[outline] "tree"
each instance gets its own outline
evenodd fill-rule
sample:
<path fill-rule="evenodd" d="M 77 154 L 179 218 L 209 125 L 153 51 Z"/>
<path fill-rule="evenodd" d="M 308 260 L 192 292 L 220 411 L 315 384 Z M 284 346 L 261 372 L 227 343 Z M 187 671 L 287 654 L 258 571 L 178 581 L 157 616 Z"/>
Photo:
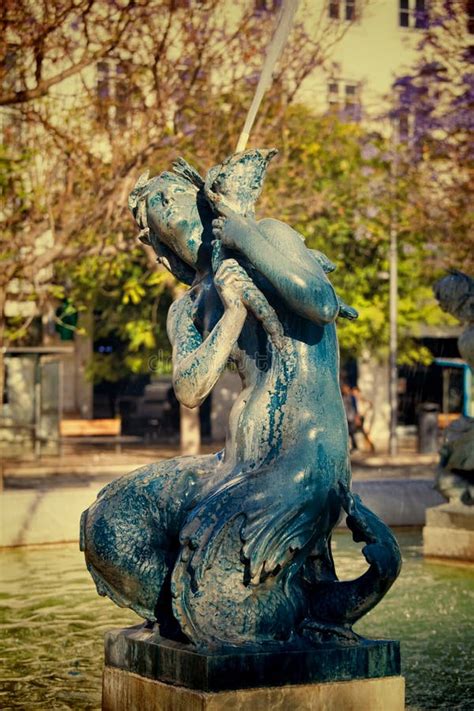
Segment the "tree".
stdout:
<path fill-rule="evenodd" d="M 126 208 L 127 195 L 144 165 L 158 172 L 180 153 L 209 166 L 233 150 L 275 20 L 273 12 L 256 11 L 253 1 L 224 13 L 218 0 L 199 3 L 176 0 L 59 0 L 51 4 L 48 0 L 6 1 L 0 11 L 3 42 L 0 46 L 0 71 L 3 89 L 0 94 L 4 138 L 1 156 L 6 175 L 2 187 L 2 212 L 5 223 L 0 251 L 0 360 L 6 344 L 28 330 L 31 316 L 9 318 L 5 309 L 14 292 L 18 302 L 34 304 L 36 314 L 65 295 L 69 287 L 66 276 L 81 260 L 92 259 L 107 265 L 124 253 L 135 253 L 135 232 Z M 348 27 L 346 23 L 331 23 L 324 12 L 309 33 L 301 24 L 297 25 L 260 117 L 261 135 L 284 113 L 304 79 L 327 61 L 331 48 Z"/>
<path fill-rule="evenodd" d="M 433 259 L 430 231 L 420 215 L 422 205 L 410 196 L 418 193 L 424 183 L 424 173 L 395 153 L 391 141 L 354 123 L 343 123 L 331 114 L 320 117 L 311 116 L 305 108 L 293 106 L 288 112 L 284 129 L 283 156 L 270 172 L 269 183 L 261 208 L 262 213 L 272 213 L 290 223 L 306 237 L 307 245 L 325 252 L 338 268 L 330 277 L 342 298 L 360 311 L 359 320 L 351 322 L 341 321 L 339 329 L 342 350 L 353 356 L 360 355 L 366 348 L 382 356 L 388 351 L 388 249 L 390 229 L 395 218 L 401 247 L 399 258 L 399 322 L 400 346 L 399 362 L 430 361 L 431 357 L 427 350 L 419 346 L 414 338 L 420 324 L 437 325 L 452 322 L 439 312 L 430 286 L 439 273 L 440 265 Z"/>
<path fill-rule="evenodd" d="M 417 221 L 435 247 L 439 265 L 447 267 L 462 267 L 468 271 L 474 267 L 472 225 L 474 199 L 472 173 L 473 162 L 472 133 L 474 126 L 474 75 L 472 71 L 472 44 L 468 33 L 473 30 L 466 3 L 459 0 L 443 2 L 430 3 L 427 27 L 419 43 L 416 62 L 409 73 L 398 78 L 394 86 L 397 99 L 391 114 L 401 129 L 401 147 L 405 162 L 410 163 L 423 178 L 419 180 Z"/>
<path fill-rule="evenodd" d="M 104 380 L 115 382 L 131 374 L 171 372 L 170 352 L 166 332 L 166 315 L 173 298 L 180 287 L 166 270 L 150 266 L 142 245 L 132 247 L 129 252 L 114 255 L 105 260 L 94 255 L 85 257 L 63 276 L 68 281 L 70 298 L 80 310 L 92 311 L 97 315 L 94 327 L 95 340 L 114 339 L 118 346 L 112 354 L 95 353 L 88 367 L 89 376 L 96 382 Z"/>
<path fill-rule="evenodd" d="M 325 252 L 338 266 L 331 279 L 341 297 L 361 312 L 356 322 L 340 321 L 339 330 L 342 349 L 347 355 L 358 356 L 367 348 L 383 357 L 388 347 L 388 245 L 391 222 L 395 213 L 401 248 L 399 269 L 400 281 L 400 362 L 430 361 L 432 356 L 413 339 L 419 325 L 451 323 L 449 317 L 441 313 L 432 294 L 431 284 L 439 274 L 439 266 L 432 259 L 428 234 L 420 228 L 419 203 L 410 201 L 409 195 L 421 177 L 400 165 L 399 175 L 393 175 L 391 142 L 355 124 L 342 123 L 333 115 L 317 116 L 303 106 L 291 105 L 269 131 L 260 127 L 253 137 L 253 145 L 281 145 L 281 154 L 270 166 L 266 185 L 257 208 L 261 216 L 273 216 L 286 221 L 305 236 L 307 245 Z M 161 351 L 164 357 L 161 368 L 169 367 L 169 351 L 164 328 L 164 317 L 174 286 L 166 272 L 151 271 L 141 246 L 124 257 L 113 256 L 108 260 L 93 258 L 83 260 L 67 275 L 73 281 L 76 304 L 87 293 L 93 306 L 101 315 L 100 333 L 106 335 L 112 332 L 120 335 L 124 347 L 118 359 L 96 357 L 93 368 L 96 377 L 116 378 L 127 372 L 149 372 L 151 357 L 156 365 L 156 351 Z M 194 163 L 204 174 L 211 164 Z"/>

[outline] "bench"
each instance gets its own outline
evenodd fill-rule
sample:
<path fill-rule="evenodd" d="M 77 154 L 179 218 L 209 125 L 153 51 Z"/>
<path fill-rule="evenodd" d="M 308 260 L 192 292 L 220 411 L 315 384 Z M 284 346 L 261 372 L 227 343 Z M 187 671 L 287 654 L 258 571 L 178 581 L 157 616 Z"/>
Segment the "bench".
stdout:
<path fill-rule="evenodd" d="M 458 419 L 461 415 L 461 413 L 438 413 L 438 426 L 440 430 L 446 429 L 450 424 Z"/>
<path fill-rule="evenodd" d="M 83 419 L 65 419 L 60 421 L 60 433 L 61 443 L 66 442 L 73 444 L 79 444 L 83 443 L 94 444 L 114 444 L 116 452 L 121 452 L 121 444 L 142 442 L 140 437 L 121 435 L 121 418 L 114 418 L 112 419 L 95 419 L 91 420 Z"/>

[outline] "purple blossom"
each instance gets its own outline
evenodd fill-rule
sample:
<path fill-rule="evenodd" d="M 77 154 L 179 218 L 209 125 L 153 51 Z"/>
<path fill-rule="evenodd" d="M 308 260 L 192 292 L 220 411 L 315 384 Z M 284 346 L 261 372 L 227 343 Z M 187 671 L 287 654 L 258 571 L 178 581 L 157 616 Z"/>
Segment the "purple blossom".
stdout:
<path fill-rule="evenodd" d="M 457 7 L 457 3 L 452 0 L 445 0 L 443 4 L 443 7 L 446 13 L 448 19 L 454 19 L 459 8 Z"/>
<path fill-rule="evenodd" d="M 250 85 L 253 86 L 257 84 L 259 79 L 259 72 L 252 72 L 251 74 L 247 75 L 244 79 L 245 82 Z"/>
<path fill-rule="evenodd" d="M 372 160 L 378 156 L 379 152 L 378 148 L 372 143 L 368 142 L 362 146 L 361 153 L 362 159 L 368 161 Z"/>

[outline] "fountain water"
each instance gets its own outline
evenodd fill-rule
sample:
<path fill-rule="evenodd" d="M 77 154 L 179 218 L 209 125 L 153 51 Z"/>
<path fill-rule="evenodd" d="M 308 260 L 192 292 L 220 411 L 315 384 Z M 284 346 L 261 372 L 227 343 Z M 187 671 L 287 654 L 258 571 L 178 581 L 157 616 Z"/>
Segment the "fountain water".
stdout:
<path fill-rule="evenodd" d="M 2 664 L 0 668 L 0 706 L 4 709 L 33 709 L 58 708 L 79 711 L 100 708 L 103 647 L 102 638 L 107 629 L 135 624 L 138 620 L 132 612 L 114 607 L 97 596 L 76 545 L 68 545 L 4 550 L 0 552 L 1 607 L 0 645 L 2 649 Z M 474 571 L 470 568 L 458 568 L 424 563 L 422 555 L 420 533 L 398 531 L 404 559 L 402 573 L 382 605 L 373 610 L 356 628 L 359 633 L 373 637 L 389 636 L 401 639 L 404 673 L 407 683 L 407 708 L 413 711 L 427 711 L 431 709 L 469 709 L 474 707 L 474 688 L 470 682 L 471 662 L 474 651 L 474 623 L 471 612 L 474 599 Z M 343 578 L 359 575 L 362 563 L 359 553 L 346 532 L 335 535 L 335 558 L 338 571 Z"/>
<path fill-rule="evenodd" d="M 237 144 L 236 153 L 245 150 L 260 104 L 266 91 L 270 88 L 272 81 L 274 69 L 282 53 L 288 38 L 293 22 L 294 16 L 298 8 L 299 0 L 285 0 L 283 3 L 276 30 L 267 51 L 265 59 L 254 96 L 246 118 L 245 123 Z"/>

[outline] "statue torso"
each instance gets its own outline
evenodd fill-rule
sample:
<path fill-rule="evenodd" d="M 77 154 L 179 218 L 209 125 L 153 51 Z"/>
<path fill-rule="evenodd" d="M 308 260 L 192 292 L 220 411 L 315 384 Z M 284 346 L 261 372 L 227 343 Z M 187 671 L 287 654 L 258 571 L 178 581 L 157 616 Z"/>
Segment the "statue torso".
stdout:
<path fill-rule="evenodd" d="M 347 462 L 347 430 L 339 383 L 339 359 L 335 324 L 320 326 L 294 314 L 273 294 L 265 294 L 280 317 L 285 333 L 285 345 L 282 351 L 274 349 L 259 321 L 250 313 L 232 355 L 242 381 L 242 390 L 231 411 L 224 458 L 222 464 L 226 469 L 244 465 L 253 469 L 283 456 L 307 471 L 311 471 L 322 447 L 336 462 Z M 222 304 L 210 277 L 200 285 L 196 300 L 196 324 L 205 338 L 222 316 Z"/>

